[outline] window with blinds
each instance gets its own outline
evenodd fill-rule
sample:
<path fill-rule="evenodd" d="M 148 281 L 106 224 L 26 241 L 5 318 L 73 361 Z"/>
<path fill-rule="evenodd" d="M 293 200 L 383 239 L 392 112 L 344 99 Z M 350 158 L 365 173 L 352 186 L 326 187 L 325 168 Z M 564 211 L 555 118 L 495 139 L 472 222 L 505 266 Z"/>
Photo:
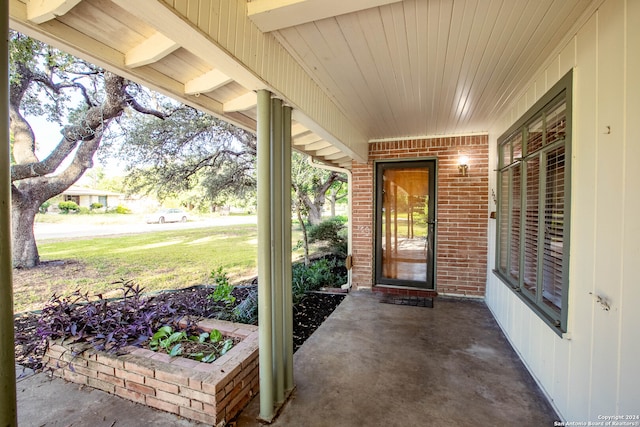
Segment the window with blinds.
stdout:
<path fill-rule="evenodd" d="M 498 227 L 496 272 L 527 304 L 560 333 L 566 331 L 568 292 L 569 218 L 568 213 L 569 167 L 572 77 L 570 72 L 527 113 L 498 140 Z"/>

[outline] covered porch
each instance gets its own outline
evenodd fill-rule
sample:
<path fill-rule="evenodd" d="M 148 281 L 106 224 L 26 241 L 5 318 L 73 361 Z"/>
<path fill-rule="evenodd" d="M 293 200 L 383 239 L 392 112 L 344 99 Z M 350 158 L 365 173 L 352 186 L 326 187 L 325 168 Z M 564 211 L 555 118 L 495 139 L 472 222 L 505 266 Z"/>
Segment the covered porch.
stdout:
<path fill-rule="evenodd" d="M 367 291 L 352 292 L 294 356 L 294 368 L 297 386 L 292 399 L 284 406 L 273 426 L 380 426 L 445 425 L 468 426 L 491 425 L 550 426 L 558 417 L 500 330 L 484 302 L 457 298 L 440 298 L 433 309 L 380 303 L 380 295 Z M 192 426 L 199 425 L 104 393 L 54 379 L 50 380 L 42 373 L 18 382 L 18 404 L 19 426 L 90 424 L 94 426 L 137 426 L 143 418 L 148 424 Z M 259 402 L 257 397 L 238 417 L 236 427 L 258 426 Z"/>
<path fill-rule="evenodd" d="M 6 25 L 258 134 L 260 215 L 263 219 L 260 310 L 266 316 L 261 325 L 261 418 L 272 419 L 286 392 L 296 383 L 298 394 L 282 414 L 315 414 L 317 424 L 326 421 L 328 408 L 311 411 L 326 374 L 325 397 L 350 416 L 441 417 L 479 417 L 543 407 L 542 416 L 530 412 L 499 419 L 510 423 L 521 416 L 547 424 L 554 416 L 536 389 L 536 382 L 562 421 L 598 421 L 604 416 L 637 416 L 640 339 L 638 326 L 640 229 L 638 225 L 640 170 L 635 165 L 640 149 L 634 125 L 640 111 L 640 2 L 633 0 L 554 0 L 526 1 L 453 0 L 10 0 Z M 307 153 L 317 161 L 350 174 L 352 187 L 350 249 L 354 263 L 349 283 L 356 292 L 308 345 L 293 361 L 282 343 L 289 339 L 286 330 L 286 247 L 279 246 L 286 229 L 288 148 Z M 472 299 L 463 303 L 437 300 L 435 310 L 377 305 L 366 292 L 379 285 L 374 257 L 380 237 L 375 219 L 375 166 L 382 162 L 437 161 L 437 217 L 426 222 L 436 229 L 435 288 L 438 292 Z M 0 176 L 0 269 L 1 347 L 10 347 L 11 266 L 9 260 L 9 172 Z M 554 259 L 562 247 L 560 271 L 561 297 L 545 303 L 543 288 L 527 288 L 523 272 L 538 271 L 542 282 L 545 253 Z M 537 135 L 560 135 L 548 127 L 550 95 L 563 98 L 562 153 L 526 151 Z M 544 247 L 545 225 L 532 211 L 547 204 L 542 184 L 532 187 L 539 175 L 542 183 L 561 182 L 549 193 L 562 209 L 549 215 L 553 228 L 563 228 L 563 244 Z M 9 425 L 14 415 L 11 354 L 5 350 L 0 361 L 0 385 L 6 393 L 0 414 Z M 485 368 L 513 366 L 513 375 L 525 386 L 504 395 L 505 383 Z M 494 316 L 483 320 L 465 318 L 476 308 Z M 0 170 L 10 164 L 6 134 Z M 548 174 L 533 174 L 538 157 Z M 382 355 L 385 339 L 394 344 L 389 355 Z M 448 307 L 451 318 L 437 318 Z M 476 375 L 474 386 L 462 381 Z M 520 370 L 524 365 L 536 381 Z M 471 406 L 475 396 L 482 405 Z"/>

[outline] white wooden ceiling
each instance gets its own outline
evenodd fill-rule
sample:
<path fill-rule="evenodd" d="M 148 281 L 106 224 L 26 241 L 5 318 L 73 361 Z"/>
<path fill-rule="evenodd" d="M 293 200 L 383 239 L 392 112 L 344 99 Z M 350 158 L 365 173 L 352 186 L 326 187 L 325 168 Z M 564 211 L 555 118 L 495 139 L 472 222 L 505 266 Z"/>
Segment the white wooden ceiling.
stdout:
<path fill-rule="evenodd" d="M 486 132 L 501 109 L 508 104 L 564 37 L 568 35 L 593 0 L 405 0 L 377 7 L 293 26 L 284 25 L 277 32 L 277 37 L 371 140 L 391 138 L 478 132 Z"/>
<path fill-rule="evenodd" d="M 243 19 L 275 37 L 348 120 L 356 135 L 362 135 L 362 144 L 381 139 L 486 132 L 501 109 L 512 100 L 563 39 L 570 37 L 580 24 L 580 18 L 600 0 L 253 0 L 247 5 L 244 0 L 10 0 L 10 27 L 101 65 L 131 79 L 252 131 L 256 124 L 256 89 L 270 88 L 269 80 L 233 56 L 220 40 L 212 41 L 204 29 L 219 25 L 218 34 L 236 37 L 245 47 L 259 39 Z M 349 168 L 354 154 L 365 152 L 341 143 L 303 111 L 294 111 L 293 148 L 309 153 L 322 162 Z M 239 21 L 244 28 L 233 28 Z M 288 93 L 279 93 L 286 101 Z"/>

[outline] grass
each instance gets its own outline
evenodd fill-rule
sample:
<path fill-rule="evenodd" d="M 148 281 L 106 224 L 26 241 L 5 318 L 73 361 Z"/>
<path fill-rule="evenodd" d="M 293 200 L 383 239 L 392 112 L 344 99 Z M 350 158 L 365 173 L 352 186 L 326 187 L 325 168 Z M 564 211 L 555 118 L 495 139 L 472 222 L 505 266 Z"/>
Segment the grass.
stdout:
<path fill-rule="evenodd" d="M 167 231 L 99 238 L 67 240 L 40 244 L 39 251 L 43 265 L 34 269 L 14 271 L 14 311 L 19 312 L 41 308 L 53 293 L 67 294 L 79 289 L 90 294 L 102 294 L 106 297 L 119 295 L 118 286 L 113 284 L 121 279 L 132 280 L 144 288 L 146 292 L 180 288 L 211 282 L 209 275 L 213 269 L 223 265 L 233 282 L 257 275 L 257 228 L 253 224 L 172 231 Z"/>
<path fill-rule="evenodd" d="M 102 225 L 105 224 L 122 224 L 143 223 L 145 215 L 143 214 L 125 214 L 107 213 L 95 212 L 97 213 L 79 214 L 65 214 L 67 215 L 52 213 L 43 214 L 37 213 L 35 219 L 35 223 L 51 223 L 55 224 L 62 223 L 68 223 L 74 221 L 80 221 L 84 224 Z"/>
<path fill-rule="evenodd" d="M 102 294 L 105 298 L 121 296 L 119 280 L 132 280 L 149 292 L 182 288 L 196 285 L 213 283 L 209 276 L 212 270 L 222 266 L 228 274 L 232 283 L 238 283 L 252 278 L 257 275 L 257 225 L 248 224 L 169 231 L 159 231 L 132 235 L 54 240 L 46 240 L 37 244 L 42 264 L 34 269 L 13 270 L 14 313 L 41 309 L 53 294 L 67 295 L 77 290 L 93 295 Z M 145 215 L 131 214 L 127 215 L 94 213 L 86 215 L 61 215 L 55 214 L 37 215 L 36 222 L 60 223 L 75 223 L 80 220 L 84 224 L 103 225 L 126 224 L 141 224 Z M 294 220 L 292 242 L 294 248 L 302 236 L 298 224 Z M 293 259 L 301 258 L 303 249 L 296 249 L 292 255 Z"/>

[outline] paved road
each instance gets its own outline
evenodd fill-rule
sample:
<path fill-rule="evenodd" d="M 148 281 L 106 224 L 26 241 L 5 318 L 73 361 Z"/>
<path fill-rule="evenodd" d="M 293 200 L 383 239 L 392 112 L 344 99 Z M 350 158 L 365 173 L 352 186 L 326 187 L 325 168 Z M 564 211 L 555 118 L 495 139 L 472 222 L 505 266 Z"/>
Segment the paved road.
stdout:
<path fill-rule="evenodd" d="M 175 230 L 201 228 L 236 225 L 243 224 L 257 224 L 257 216 L 223 216 L 214 219 L 196 220 L 183 223 L 147 224 L 143 222 L 134 224 L 106 225 L 83 224 L 80 216 L 78 222 L 74 224 L 35 223 L 34 232 L 37 241 L 52 239 L 75 238 L 142 233 L 169 230 Z"/>

